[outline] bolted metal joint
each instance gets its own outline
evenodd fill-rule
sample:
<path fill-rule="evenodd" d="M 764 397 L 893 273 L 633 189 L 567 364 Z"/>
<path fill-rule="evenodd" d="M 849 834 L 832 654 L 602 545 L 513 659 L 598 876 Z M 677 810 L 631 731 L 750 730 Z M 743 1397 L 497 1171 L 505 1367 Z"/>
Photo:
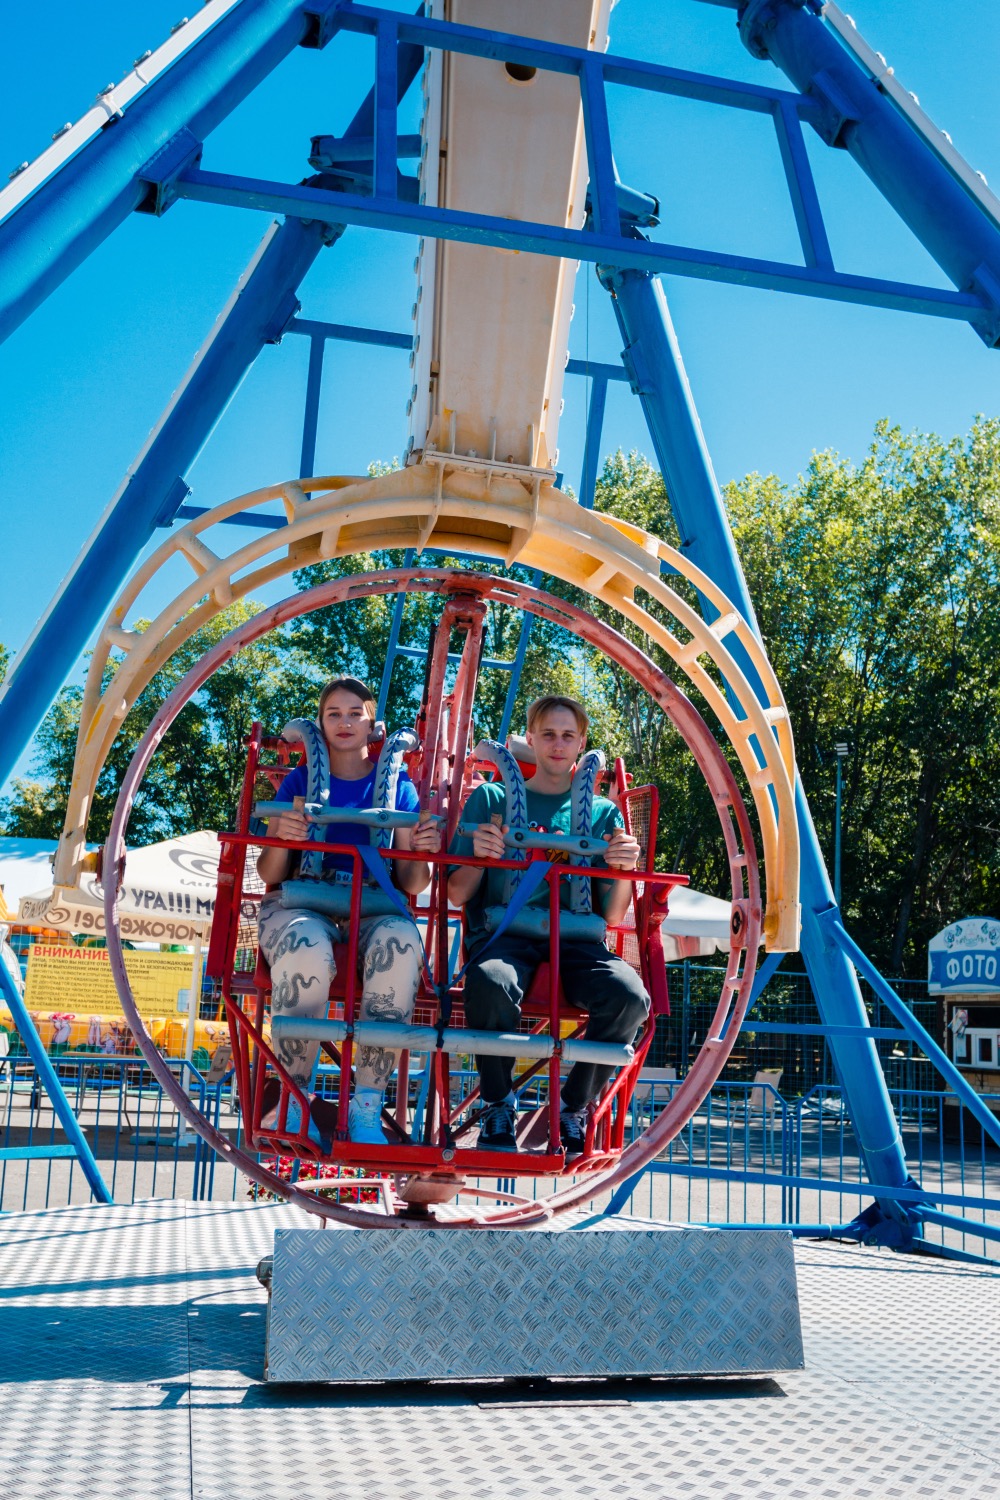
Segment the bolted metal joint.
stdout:
<path fill-rule="evenodd" d="M 136 208 L 137 212 L 161 216 L 177 198 L 176 183 L 185 172 L 198 166 L 202 158 L 203 145 L 185 126 L 165 144 L 137 173 L 137 180 L 146 185 L 146 192 Z"/>
<path fill-rule="evenodd" d="M 777 12 L 782 8 L 808 10 L 819 18 L 823 6 L 816 0 L 746 0 L 738 15 L 738 24 L 741 40 L 754 57 L 760 60 L 768 60 L 770 56 L 767 39 L 769 33 L 777 25 Z"/>

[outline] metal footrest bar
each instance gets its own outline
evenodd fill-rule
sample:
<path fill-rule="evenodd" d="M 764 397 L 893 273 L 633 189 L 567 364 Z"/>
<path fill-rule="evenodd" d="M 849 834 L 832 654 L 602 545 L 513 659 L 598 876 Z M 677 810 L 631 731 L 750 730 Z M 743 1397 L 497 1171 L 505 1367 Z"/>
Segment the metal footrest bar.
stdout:
<path fill-rule="evenodd" d="M 285 1039 L 343 1043 L 350 1034 L 355 1042 L 382 1047 L 388 1050 L 408 1050 L 412 1052 L 434 1052 L 439 1046 L 437 1027 L 363 1020 L 350 1028 L 345 1021 L 276 1016 L 272 1018 L 271 1029 L 274 1042 Z M 471 1054 L 547 1059 L 554 1055 L 556 1044 L 552 1036 L 465 1029 L 445 1029 L 441 1034 L 440 1049 L 449 1054 Z M 567 1061 L 618 1067 L 628 1064 L 635 1054 L 631 1045 L 568 1038 L 560 1044 L 560 1055 Z"/>

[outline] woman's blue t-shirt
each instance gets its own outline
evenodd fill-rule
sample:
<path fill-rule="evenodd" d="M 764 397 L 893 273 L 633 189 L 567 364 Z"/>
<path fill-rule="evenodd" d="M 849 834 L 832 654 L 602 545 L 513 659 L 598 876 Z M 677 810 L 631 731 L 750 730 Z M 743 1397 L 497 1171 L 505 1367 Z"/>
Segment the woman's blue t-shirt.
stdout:
<path fill-rule="evenodd" d="M 374 764 L 367 776 L 356 780 L 346 780 L 330 774 L 328 807 L 363 808 L 372 807 L 376 769 Z M 371 844 L 370 829 L 360 824 L 332 822 L 322 826 L 322 842 L 361 846 Z M 290 803 L 296 797 L 305 797 L 307 789 L 307 767 L 303 764 L 295 767 L 286 775 L 275 793 L 274 800 Z M 418 811 L 419 801 L 415 787 L 405 772 L 401 771 L 396 784 L 395 808 L 404 811 Z M 353 860 L 349 854 L 326 853 L 323 859 L 323 871 L 353 871 Z"/>

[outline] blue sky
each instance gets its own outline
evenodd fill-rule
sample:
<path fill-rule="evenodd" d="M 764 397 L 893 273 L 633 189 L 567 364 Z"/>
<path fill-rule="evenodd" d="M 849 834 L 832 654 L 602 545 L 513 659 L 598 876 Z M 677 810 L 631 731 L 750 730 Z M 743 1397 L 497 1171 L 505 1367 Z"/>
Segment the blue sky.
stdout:
<path fill-rule="evenodd" d="M 182 202 L 160 220 L 135 215 L 0 348 L 0 464 L 8 564 L 0 597 L 0 641 L 16 650 L 29 632 L 178 382 L 267 226 L 265 215 Z M 794 479 L 817 448 L 862 458 L 878 417 L 947 435 L 967 429 L 975 413 L 1000 410 L 1000 357 L 963 324 L 670 277 L 665 284 L 717 473 L 722 482 L 756 469 Z M 661 196 L 665 237 L 684 243 L 797 260 L 798 254 L 773 133 L 761 117 L 612 89 L 610 103 L 616 157 L 623 180 Z M 98 89 L 122 76 L 137 55 L 160 43 L 180 16 L 182 0 L 103 0 L 99 7 L 49 0 L 42 25 L 35 7 L 7 7 L 0 79 L 0 170 L 36 156 L 56 128 L 84 112 Z M 974 166 L 1000 185 L 1000 117 L 995 82 L 1000 61 L 1000 12 L 994 0 L 850 0 L 857 26 Z M 371 42 L 345 35 L 323 53 L 298 51 L 208 139 L 203 165 L 293 181 L 304 175 L 310 135 L 343 129 L 370 83 Z M 292 338 L 262 354 L 190 475 L 195 503 L 208 505 L 297 472 L 307 348 Z M 408 372 L 404 354 L 344 347 L 328 360 L 316 467 L 322 472 L 356 472 L 403 449 Z M 337 247 L 325 252 L 303 288 L 303 315 L 409 331 L 414 240 L 351 229 Z M 809 147 L 839 269 L 945 285 L 942 275 L 846 156 L 816 142 Z M 737 39 L 732 12 L 690 0 L 622 0 L 612 18 L 612 51 L 760 82 L 784 82 L 773 66 L 753 60 Z M 605 295 L 585 268 L 578 277 L 572 353 L 618 363 L 619 340 Z M 638 406 L 625 387 L 610 398 L 603 447 L 651 450 Z M 583 381 L 570 380 L 560 441 L 562 469 L 577 484 L 582 446 Z"/>

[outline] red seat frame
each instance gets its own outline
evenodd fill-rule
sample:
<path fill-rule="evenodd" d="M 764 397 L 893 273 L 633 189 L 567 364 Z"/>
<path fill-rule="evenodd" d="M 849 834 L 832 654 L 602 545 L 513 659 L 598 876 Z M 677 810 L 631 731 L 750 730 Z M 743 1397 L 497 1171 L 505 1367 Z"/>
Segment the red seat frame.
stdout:
<path fill-rule="evenodd" d="M 271 974 L 258 947 L 253 971 L 235 967 L 237 949 L 262 892 L 251 889 L 257 877 L 247 869 L 256 846 L 273 842 L 249 833 L 255 784 L 262 773 L 275 788 L 289 767 L 289 748 L 284 741 L 265 739 L 258 724 L 252 731 L 235 832 L 222 834 L 217 905 L 206 971 L 221 983 L 232 1040 L 237 1086 L 250 1149 L 384 1171 L 515 1176 L 558 1175 L 567 1169 L 558 1134 L 559 1056 L 529 1065 L 514 1081 L 517 1089 L 546 1068 L 549 1074 L 549 1099 L 527 1122 L 524 1144 L 533 1149 L 501 1154 L 463 1145 L 476 1123 L 477 1088 L 452 1105 L 448 1055 L 439 1049 L 431 1055 L 432 1080 L 423 1142 L 405 1144 L 409 1082 L 409 1052 L 399 1055 L 396 1116 L 385 1115 L 386 1126 L 400 1136 L 402 1143 L 378 1147 L 356 1145 L 346 1140 L 348 1090 L 342 1084 L 350 1069 L 352 1042 L 323 1045 L 341 1067 L 337 1133 L 328 1152 L 308 1136 L 308 1123 L 297 1132 L 289 1130 L 286 1116 L 291 1099 L 298 1099 L 302 1119 L 308 1122 L 308 1100 L 277 1061 L 263 1034 Z M 685 876 L 654 876 L 652 866 L 659 798 L 654 787 L 628 788 L 622 763 L 615 766 L 618 795 L 628 829 L 641 810 L 646 833 L 636 893 L 629 909 L 635 924 L 612 929 L 616 950 L 623 958 L 630 939 L 636 943 L 636 966 L 652 999 L 650 1013 L 635 1044 L 633 1059 L 612 1077 L 590 1111 L 584 1153 L 572 1161 L 571 1172 L 598 1170 L 617 1158 L 623 1148 L 628 1105 L 660 1016 L 669 1014 L 669 997 L 659 931 L 671 886 L 685 883 Z M 557 973 L 553 990 L 552 960 L 558 969 L 557 942 L 553 937 L 549 961 L 540 965 L 521 1010 L 531 1032 L 557 1032 L 568 1022 L 575 1037 L 586 1031 L 587 1011 L 567 1004 Z M 337 976 L 331 988 L 328 1015 L 345 1018 L 360 999 L 359 977 L 346 944 L 334 947 Z M 439 970 L 447 960 L 440 939 L 449 915 L 440 895 L 427 913 L 432 963 Z M 277 1075 L 282 1086 L 275 1126 L 265 1129 L 261 1122 L 264 1082 L 267 1074 Z M 437 1023 L 438 995 L 422 980 L 413 1020 Z M 464 1025 L 460 987 L 451 986 L 449 1027 Z M 429 862 L 443 868 L 455 860 L 442 853 Z M 260 762 L 265 749 L 278 755 L 277 765 Z M 555 898 L 549 901 L 555 927 L 559 926 Z M 423 915 L 410 900 L 416 918 Z M 564 872 L 558 865 L 549 878 Z"/>

